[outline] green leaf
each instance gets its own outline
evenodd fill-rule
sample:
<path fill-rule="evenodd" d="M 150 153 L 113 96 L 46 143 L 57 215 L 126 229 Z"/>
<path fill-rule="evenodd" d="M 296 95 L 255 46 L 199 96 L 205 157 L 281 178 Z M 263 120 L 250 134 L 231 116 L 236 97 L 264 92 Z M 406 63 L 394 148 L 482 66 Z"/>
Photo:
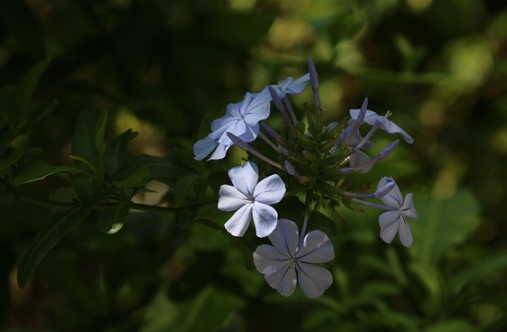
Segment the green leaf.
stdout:
<path fill-rule="evenodd" d="M 225 322 L 231 313 L 244 307 L 245 303 L 241 298 L 233 294 L 219 289 L 211 285 L 209 285 L 204 288 L 194 297 L 188 300 L 176 303 L 171 302 L 165 295 L 167 293 L 163 287 L 160 293 L 156 297 L 148 309 L 145 322 L 141 332 L 179 331 L 180 332 L 214 332 L 222 330 Z"/>
<path fill-rule="evenodd" d="M 453 196 L 447 199 L 432 199 L 427 195 L 418 193 L 414 194 L 414 204 L 418 213 L 419 221 L 408 220 L 409 225 L 412 230 L 414 238 L 414 243 L 410 249 L 410 252 L 414 258 L 426 263 L 439 261 L 444 254 L 450 249 L 462 243 L 476 228 L 479 224 L 479 205 L 476 199 L 472 193 L 468 191 L 459 191 Z"/>
<path fill-rule="evenodd" d="M 176 182 L 176 184 L 174 190 L 174 198 L 177 203 L 181 202 L 187 197 L 191 194 L 200 177 L 199 176 L 199 175 L 192 174 L 188 174 L 183 176 Z"/>
<path fill-rule="evenodd" d="M 0 156 L 2 156 L 5 152 L 8 147 L 11 140 L 11 133 L 12 129 L 10 125 L 6 123 L 1 127 L 0 132 Z"/>
<path fill-rule="evenodd" d="M 77 196 L 79 200 L 83 206 L 91 206 L 97 203 L 101 198 L 101 186 L 99 182 L 93 178 L 89 177 L 82 178 L 78 178 L 74 180 L 74 187 Z"/>
<path fill-rule="evenodd" d="M 42 75 L 45 71 L 50 63 L 52 59 L 48 58 L 42 61 L 41 61 L 32 68 L 21 84 L 20 89 L 20 97 L 21 113 L 18 118 L 22 118 L 27 111 L 35 88 L 39 81 Z"/>
<path fill-rule="evenodd" d="M 114 185 L 119 188 L 132 188 L 143 187 L 151 180 L 151 176 L 149 170 L 145 166 L 141 166 L 136 168 L 129 174 L 123 179 L 118 181 L 113 181 Z"/>
<path fill-rule="evenodd" d="M 74 136 L 72 144 L 72 155 L 81 157 L 83 159 L 77 159 L 76 165 L 81 169 L 86 171 L 91 167 L 86 164 L 93 165 L 95 169 L 100 169 L 99 161 L 100 159 L 95 143 L 95 117 L 89 112 L 80 112 L 77 119 Z M 85 159 L 88 162 L 84 162 Z"/>
<path fill-rule="evenodd" d="M 39 232 L 34 240 L 20 258 L 18 267 L 17 280 L 19 287 L 23 288 L 33 273 L 36 267 L 49 251 L 54 248 L 68 231 L 79 224 L 87 217 L 90 212 L 90 210 L 77 207 L 62 213 L 56 214 L 49 223 Z"/>
<path fill-rule="evenodd" d="M 478 279 L 490 273 L 497 271 L 504 271 L 507 267 L 507 250 L 504 251 L 490 256 L 474 262 L 472 266 L 453 277 L 449 282 L 451 289 L 457 290 L 464 284 L 473 280 Z"/>
<path fill-rule="evenodd" d="M 104 142 L 106 126 L 107 121 L 108 111 L 104 110 L 101 114 L 99 119 L 96 124 L 95 129 L 95 144 L 96 148 L 99 153 L 100 156 L 102 156 L 104 152 L 105 147 Z"/>
<path fill-rule="evenodd" d="M 26 124 L 22 127 L 18 133 L 18 135 L 24 134 L 28 133 L 33 130 L 48 116 L 55 110 L 58 105 L 58 103 L 56 100 L 52 100 L 52 101 L 46 104 L 42 109 L 42 110 L 34 114 L 29 117 Z"/>
<path fill-rule="evenodd" d="M 22 158 L 24 153 L 24 149 L 14 149 L 9 152 L 7 159 L 0 159 L 0 171 L 6 169 L 16 163 Z"/>
<path fill-rule="evenodd" d="M 166 180 L 171 180 L 179 178 L 183 174 L 187 173 L 189 171 L 187 169 L 179 166 L 174 165 L 174 160 L 169 157 L 158 157 L 144 154 L 137 156 L 130 164 L 129 162 L 129 167 L 136 166 L 142 166 L 146 167 L 149 171 L 152 178 L 164 182 L 172 182 Z"/>
<path fill-rule="evenodd" d="M 312 228 L 320 230 L 324 232 L 328 237 L 332 237 L 338 234 L 338 228 L 335 222 L 325 215 L 321 213 L 316 211 L 312 211 L 310 218 L 309 223 L 312 227 Z"/>
<path fill-rule="evenodd" d="M 99 229 L 103 232 L 107 234 L 114 234 L 118 232 L 123 226 L 125 222 L 131 207 L 132 203 L 131 201 L 124 201 L 111 207 L 101 210 L 98 217 Z"/>
<path fill-rule="evenodd" d="M 63 173 L 78 174 L 82 172 L 82 171 L 74 167 L 66 166 L 52 166 L 45 163 L 41 161 L 38 161 L 22 166 L 17 174 L 12 181 L 12 184 L 16 185 L 20 185 L 28 183 L 42 180 L 48 176 Z"/>
<path fill-rule="evenodd" d="M 104 160 L 104 165 L 106 172 L 109 176 L 113 178 L 117 172 L 123 165 L 125 161 L 129 142 L 135 138 L 138 134 L 137 132 L 133 132 L 130 128 L 128 130 L 117 137 L 108 145 L 105 151 Z"/>

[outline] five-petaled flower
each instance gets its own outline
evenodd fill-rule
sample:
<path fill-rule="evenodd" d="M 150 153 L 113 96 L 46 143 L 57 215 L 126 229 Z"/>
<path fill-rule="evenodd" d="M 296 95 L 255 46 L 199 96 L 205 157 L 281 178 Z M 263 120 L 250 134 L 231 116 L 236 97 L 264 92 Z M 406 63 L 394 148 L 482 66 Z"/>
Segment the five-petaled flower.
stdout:
<path fill-rule="evenodd" d="M 314 263 L 324 263 L 334 259 L 334 249 L 327 235 L 318 230 L 310 231 L 301 242 L 297 225 L 292 221 L 285 219 L 280 219 L 276 228 L 268 237 L 273 245 L 259 245 L 253 255 L 254 263 L 258 271 L 263 274 L 268 284 L 284 296 L 289 296 L 294 293 L 297 281 L 306 296 L 310 298 L 320 297 L 328 287 L 329 288 L 333 281 L 332 275 L 327 269 L 314 265 Z"/>
<path fill-rule="evenodd" d="M 286 78 L 279 84 L 275 85 L 271 85 L 271 86 L 282 100 L 286 94 L 291 94 L 296 95 L 301 94 L 310 79 L 309 74 L 306 74 L 295 80 L 291 77 Z"/>
<path fill-rule="evenodd" d="M 387 117 L 379 115 L 375 112 L 367 109 L 364 119 L 364 123 L 365 122 L 371 126 L 374 126 L 376 122 L 380 122 L 380 129 L 392 134 L 400 134 L 404 139 L 407 143 L 412 144 L 415 140 L 409 135 L 400 127 L 393 122 L 387 119 Z M 352 119 L 356 120 L 360 112 L 360 109 L 350 109 L 349 112 Z"/>
<path fill-rule="evenodd" d="M 234 186 L 224 185 L 220 186 L 218 208 L 223 211 L 232 211 L 237 210 L 231 218 L 226 222 L 225 227 L 228 232 L 235 236 L 243 236 L 249 226 L 252 214 L 256 230 L 256 236 L 261 237 L 267 236 L 275 229 L 278 218 L 278 214 L 276 210 L 270 206 L 281 201 L 286 191 L 285 185 L 279 175 L 272 175 L 258 182 L 259 173 L 256 164 L 247 161 L 244 165 L 232 168 L 229 172 L 229 176 Z"/>
<path fill-rule="evenodd" d="M 407 223 L 406 218 L 417 220 L 418 218 L 413 202 L 413 197 L 412 193 L 407 194 L 403 200 L 403 198 L 397 185 L 393 185 L 395 186 L 385 195 L 379 198 L 388 207 L 392 209 L 381 214 L 379 218 L 380 227 L 381 227 L 380 237 L 387 243 L 391 243 L 398 232 L 402 244 L 408 248 L 413 242 L 413 236 Z M 392 178 L 383 177 L 379 182 L 377 187 L 380 189 L 384 187 L 388 182 L 393 181 Z"/>
<path fill-rule="evenodd" d="M 227 105 L 226 115 L 212 122 L 211 126 L 212 132 L 204 138 L 198 141 L 194 145 L 193 150 L 196 160 L 202 160 L 214 150 L 209 160 L 215 160 L 224 158 L 227 151 L 233 144 L 226 133 L 231 133 L 240 138 L 245 142 L 250 142 L 256 139 L 259 129 L 259 122 L 268 118 L 270 111 L 270 107 L 271 97 L 266 88 L 261 93 L 255 94 L 247 93 L 243 101 L 239 103 L 231 104 Z"/>

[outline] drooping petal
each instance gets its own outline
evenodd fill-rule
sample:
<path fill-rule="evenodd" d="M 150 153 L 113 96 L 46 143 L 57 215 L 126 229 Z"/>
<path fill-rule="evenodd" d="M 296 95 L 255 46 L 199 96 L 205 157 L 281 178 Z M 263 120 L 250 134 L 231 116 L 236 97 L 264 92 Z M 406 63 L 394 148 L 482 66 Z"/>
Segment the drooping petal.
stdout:
<path fill-rule="evenodd" d="M 286 296 L 290 296 L 294 293 L 297 282 L 297 279 L 295 269 L 291 267 L 288 261 L 286 261 L 286 265 L 281 269 L 271 274 L 265 274 L 265 279 L 271 287 L 277 290 L 281 295 Z"/>
<path fill-rule="evenodd" d="M 256 186 L 258 182 L 258 170 L 257 165 L 251 162 L 247 162 L 241 166 L 235 167 L 229 170 L 228 174 L 234 186 L 242 193 L 249 198 L 253 198 L 253 194 Z"/>
<path fill-rule="evenodd" d="M 307 234 L 304 239 L 302 245 L 298 251 L 296 255 L 297 259 L 302 262 L 313 263 L 320 263 L 327 262 L 333 260 L 335 256 L 333 247 L 327 235 L 321 231 L 315 230 Z"/>
<path fill-rule="evenodd" d="M 218 145 L 213 153 L 208 159 L 209 160 L 218 160 L 223 159 L 226 155 L 227 150 L 233 145 L 228 145 L 218 144 Z"/>
<path fill-rule="evenodd" d="M 292 221 L 285 219 L 281 219 L 277 221 L 277 226 L 273 232 L 269 235 L 269 239 L 276 249 L 289 257 L 294 256 L 295 251 L 297 247 L 299 239 L 299 234 L 297 225 Z"/>
<path fill-rule="evenodd" d="M 275 174 L 260 181 L 255 188 L 253 195 L 255 201 L 270 205 L 275 204 L 281 201 L 286 191 L 285 184 L 279 175 Z"/>
<path fill-rule="evenodd" d="M 379 219 L 380 229 L 381 227 L 380 236 L 383 241 L 390 244 L 393 240 L 397 233 L 399 228 L 399 222 L 403 220 L 399 212 L 400 211 L 388 211 L 380 215 Z"/>
<path fill-rule="evenodd" d="M 241 140 L 248 143 L 249 142 L 251 142 L 255 140 L 258 134 L 260 126 L 261 125 L 257 124 L 255 125 L 249 126 L 247 125 L 244 133 L 238 136 Z"/>
<path fill-rule="evenodd" d="M 327 269 L 311 264 L 309 264 L 298 261 L 296 265 L 298 273 L 298 279 L 300 287 L 307 297 L 311 298 L 315 298 L 321 296 L 326 289 L 330 287 L 333 281 L 332 275 Z"/>
<path fill-rule="evenodd" d="M 216 148 L 218 144 L 217 140 L 208 136 L 196 142 L 193 147 L 194 159 L 197 160 L 201 160 L 203 159 L 210 154 L 212 150 Z"/>
<path fill-rule="evenodd" d="M 406 221 L 402 220 L 399 224 L 399 237 L 401 242 L 405 247 L 409 247 L 412 245 L 413 241 L 413 237 L 410 229 Z"/>
<path fill-rule="evenodd" d="M 254 202 L 252 212 L 253 218 L 256 230 L 256 235 L 260 238 L 265 237 L 272 233 L 276 227 L 278 218 L 278 214 L 276 210 L 272 207 L 258 202 Z"/>
<path fill-rule="evenodd" d="M 401 207 L 403 202 L 403 198 L 401 193 L 397 185 L 395 185 L 387 194 L 379 198 L 385 204 L 389 206 L 398 209 L 402 208 Z M 386 185 L 387 181 L 387 177 L 382 177 L 384 178 L 381 178 L 377 186 L 378 190 L 379 189 Z"/>
<path fill-rule="evenodd" d="M 287 262 L 290 258 L 282 253 L 274 247 L 269 245 L 259 245 L 253 254 L 254 265 L 259 272 L 263 274 L 270 274 L 275 272 L 281 269 Z"/>
<path fill-rule="evenodd" d="M 413 195 L 414 194 L 410 193 L 405 196 L 404 204 L 403 202 L 403 204 L 400 210 L 401 210 L 404 216 L 408 218 L 417 220 L 418 218 L 413 202 Z"/>
<path fill-rule="evenodd" d="M 227 185 L 223 185 L 220 187 L 219 194 L 218 209 L 222 211 L 233 211 L 238 209 L 245 205 L 249 198 L 246 196 L 233 186 Z"/>
<path fill-rule="evenodd" d="M 253 204 L 247 204 L 234 213 L 234 214 L 224 225 L 226 229 L 230 234 L 234 236 L 239 237 L 243 236 L 247 229 L 250 223 L 251 215 Z"/>

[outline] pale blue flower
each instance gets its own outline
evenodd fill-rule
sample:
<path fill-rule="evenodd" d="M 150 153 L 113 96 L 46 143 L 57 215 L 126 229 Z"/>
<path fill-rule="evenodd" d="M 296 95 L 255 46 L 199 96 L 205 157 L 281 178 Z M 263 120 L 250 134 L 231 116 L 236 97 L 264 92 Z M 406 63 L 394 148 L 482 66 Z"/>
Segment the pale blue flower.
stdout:
<path fill-rule="evenodd" d="M 258 182 L 258 169 L 256 165 L 250 161 L 241 166 L 232 168 L 229 172 L 229 176 L 234 186 L 226 185 L 220 186 L 218 208 L 222 211 L 232 211 L 237 210 L 231 218 L 226 222 L 225 227 L 228 232 L 234 236 L 243 236 L 249 226 L 252 214 L 257 237 L 263 237 L 267 236 L 275 229 L 278 218 L 278 214 L 276 210 L 270 206 L 281 201 L 286 191 L 285 185 L 279 175 L 272 175 Z"/>
<path fill-rule="evenodd" d="M 208 156 L 213 151 L 214 151 L 208 160 L 224 159 L 227 151 L 233 143 L 226 134 L 231 133 L 243 140 L 245 142 L 252 142 L 256 138 L 259 131 L 259 122 L 269 117 L 271 97 L 267 89 L 258 94 L 247 93 L 242 102 L 228 105 L 226 111 L 226 115 L 213 121 L 211 125 L 212 132 L 203 139 L 196 142 L 193 148 L 194 155 L 196 160 L 201 160 Z"/>
<path fill-rule="evenodd" d="M 309 74 L 306 74 L 301 77 L 295 80 L 291 77 L 286 78 L 279 84 L 275 85 L 271 85 L 271 86 L 282 100 L 286 94 L 291 94 L 298 95 L 302 93 L 306 86 L 310 78 Z"/>
<path fill-rule="evenodd" d="M 392 121 L 388 120 L 386 116 L 382 116 L 370 110 L 367 110 L 365 115 L 364 122 L 372 126 L 378 121 L 381 125 L 380 124 L 380 129 L 392 134 L 400 134 L 404 139 L 407 143 L 412 144 L 414 139 L 409 135 L 401 128 Z M 358 116 L 360 112 L 360 109 L 352 109 L 348 111 L 350 112 L 351 118 L 355 120 Z"/>
<path fill-rule="evenodd" d="M 402 244 L 408 248 L 413 242 L 413 237 L 406 220 L 407 218 L 417 220 L 418 218 L 413 202 L 413 194 L 411 193 L 407 194 L 404 199 L 397 185 L 396 185 L 386 194 L 379 198 L 385 205 L 392 209 L 380 214 L 379 221 L 381 230 L 380 233 L 380 237 L 387 243 L 391 243 L 398 232 Z M 379 182 L 377 187 L 380 192 L 391 182 L 395 182 L 391 177 L 383 177 Z"/>
<path fill-rule="evenodd" d="M 331 273 L 326 269 L 313 264 L 327 262 L 335 258 L 333 246 L 326 234 L 318 230 L 310 231 L 301 242 L 297 225 L 292 221 L 284 219 L 279 219 L 276 229 L 268 236 L 273 245 L 259 245 L 253 255 L 254 263 L 258 271 L 263 274 L 269 286 L 277 290 L 281 295 L 286 296 L 292 295 L 298 282 L 305 295 L 310 298 L 320 297 L 326 289 L 330 287 L 333 281 Z"/>

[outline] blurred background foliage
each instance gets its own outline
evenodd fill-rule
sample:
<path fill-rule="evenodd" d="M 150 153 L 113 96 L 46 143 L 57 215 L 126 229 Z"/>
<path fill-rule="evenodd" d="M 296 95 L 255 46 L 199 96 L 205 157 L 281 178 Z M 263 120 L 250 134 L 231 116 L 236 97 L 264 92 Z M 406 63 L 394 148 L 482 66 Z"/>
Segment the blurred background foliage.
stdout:
<path fill-rule="evenodd" d="M 202 169 L 226 170 L 240 160 L 242 154 L 233 149 L 225 162 L 191 163 L 191 148 L 205 113 L 218 118 L 229 102 L 239 102 L 247 91 L 255 92 L 290 75 L 297 78 L 306 71 L 306 59 L 312 57 L 320 74 L 322 100 L 328 121 L 338 121 L 368 96 L 371 108 L 379 113 L 394 112 L 393 119 L 416 139 L 413 146 L 402 145 L 367 176 L 374 184 L 381 175 L 394 176 L 404 193 L 413 192 L 420 220 L 411 223 L 416 243 L 410 248 L 384 244 L 378 237 L 378 212 L 346 213 L 347 225 L 337 221 L 337 232 L 332 238 L 338 258 L 328 266 L 334 274 L 334 285 L 319 299 L 309 300 L 299 291 L 291 298 L 284 298 L 270 288 L 248 262 L 256 245 L 266 242 L 250 235 L 240 242 L 219 230 L 188 222 L 188 214 L 163 216 L 147 213 L 131 213 L 125 227 L 115 236 L 99 233 L 93 223 L 84 223 L 74 230 L 46 257 L 25 289 L 16 287 L 16 260 L 50 216 L 44 208 L 24 204 L 0 205 L 0 318 L 4 331 L 323 331 L 399 331 L 458 332 L 507 331 L 507 225 L 505 214 L 507 179 L 507 91 L 507 4 L 500 0 L 291 0 L 93 0 L 1 0 L 0 5 L 0 86 L 17 85 L 37 62 L 51 55 L 53 59 L 37 88 L 31 108 L 35 110 L 54 98 L 60 103 L 56 111 L 36 129 L 15 141 L 16 145 L 42 147 L 43 159 L 53 165 L 69 165 L 70 142 L 78 112 L 86 109 L 98 116 L 105 107 L 109 110 L 108 139 L 130 128 L 140 132 L 129 150 L 132 156 L 143 153 L 170 157 L 188 168 L 188 174 L 199 175 Z M 61 182 L 50 179 L 24 189 L 31 197 L 43 199 L 55 194 Z M 161 198 L 155 194 L 144 194 L 137 200 L 155 205 Z M 163 194 L 175 189 L 155 181 L 149 187 Z M 280 216 L 290 216 L 296 205 L 280 204 Z M 221 225 L 228 217 L 226 213 L 211 211 L 212 219 Z M 297 106 L 312 99 L 308 91 L 293 100 Z M 224 183 L 223 175 L 206 180 Z"/>

